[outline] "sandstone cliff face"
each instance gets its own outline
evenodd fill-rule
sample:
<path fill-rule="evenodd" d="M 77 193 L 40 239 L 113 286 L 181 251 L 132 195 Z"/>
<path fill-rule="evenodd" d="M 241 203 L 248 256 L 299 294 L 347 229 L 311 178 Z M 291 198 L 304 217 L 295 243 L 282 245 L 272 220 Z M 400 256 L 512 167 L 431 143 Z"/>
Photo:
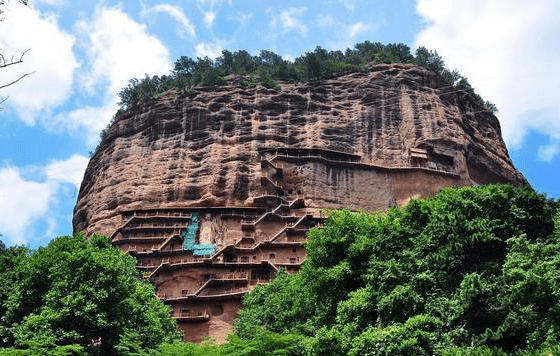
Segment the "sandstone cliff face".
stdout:
<path fill-rule="evenodd" d="M 523 183 L 524 179 L 513 167 L 502 139 L 499 124 L 496 118 L 466 95 L 441 81 L 436 74 L 424 68 L 410 65 L 377 65 L 371 73 L 356 73 L 314 83 L 281 85 L 282 91 L 261 87 L 253 88 L 232 85 L 209 88 L 197 88 L 190 94 L 176 96 L 172 93 L 160 99 L 138 105 L 119 117 L 108 132 L 97 153 L 91 160 L 84 177 L 75 211 L 74 229 L 107 233 L 116 227 L 108 221 L 124 209 L 172 206 L 250 206 L 252 194 L 259 190 L 257 149 L 261 147 L 284 147 L 321 148 L 361 155 L 361 161 L 388 167 L 409 167 L 409 149 L 415 147 L 427 150 L 432 155 L 428 167 L 456 172 L 461 177 L 456 184 Z M 311 205 L 320 207 L 346 205 L 352 208 L 373 209 L 387 206 L 373 201 L 354 204 L 343 197 L 339 200 L 340 191 L 354 190 L 354 179 L 343 170 L 319 172 L 303 168 L 299 173 L 301 181 L 321 181 L 323 186 L 309 184 L 312 194 L 306 196 Z M 381 200 L 396 202 L 407 197 L 385 196 L 393 194 L 380 187 Z"/>
<path fill-rule="evenodd" d="M 223 301 L 245 292 L 260 281 L 269 279 L 275 270 L 285 265 L 297 268 L 305 258 L 304 250 L 298 248 L 308 227 L 320 225 L 320 209 L 327 207 L 348 207 L 352 209 L 383 210 L 389 206 L 405 204 L 410 198 L 434 194 L 442 187 L 494 183 L 526 184 L 525 178 L 513 167 L 501 135 L 498 119 L 466 94 L 444 83 L 437 74 L 423 67 L 393 64 L 374 66 L 371 72 L 343 75 L 315 83 L 281 84 L 281 90 L 230 85 L 195 89 L 181 96 L 171 92 L 161 98 L 136 105 L 116 119 L 88 165 L 74 212 L 74 229 L 109 235 L 122 249 L 134 253 L 158 289 L 158 295 L 171 304 L 189 339 L 196 340 L 209 333 L 221 339 L 231 324 L 240 301 Z M 187 226 L 193 226 L 193 243 L 214 247 L 203 254 L 187 248 Z"/>

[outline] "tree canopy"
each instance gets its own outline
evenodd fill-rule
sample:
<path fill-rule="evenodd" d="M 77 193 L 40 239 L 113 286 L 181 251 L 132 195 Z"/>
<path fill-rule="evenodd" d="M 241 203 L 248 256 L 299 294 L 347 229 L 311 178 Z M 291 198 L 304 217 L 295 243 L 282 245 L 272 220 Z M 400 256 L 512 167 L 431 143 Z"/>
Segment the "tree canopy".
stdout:
<path fill-rule="evenodd" d="M 259 76 L 261 85 L 271 88 L 280 88 L 276 81 L 304 82 L 315 81 L 341 73 L 369 71 L 368 64 L 391 63 L 411 63 L 426 66 L 442 76 L 443 80 L 464 90 L 475 99 L 496 113 L 496 107 L 476 94 L 465 77 L 461 76 L 457 70 L 451 71 L 446 69 L 443 59 L 435 52 L 420 46 L 416 51 L 416 55 L 412 55 L 408 46 L 404 44 L 384 44 L 377 42 L 366 41 L 356 44 L 353 49 L 329 51 L 319 46 L 312 52 L 308 52 L 292 61 L 286 60 L 271 51 L 263 50 L 255 56 L 244 50 L 232 52 L 224 49 L 221 56 L 214 60 L 207 57 L 194 59 L 186 56 L 180 57 L 175 63 L 174 68 L 168 75 L 145 77 L 141 79 L 131 79 L 126 87 L 119 92 L 121 110 L 125 110 L 139 101 L 157 97 L 167 90 L 175 88 L 180 92 L 197 85 L 217 85 L 226 83 L 226 76 L 233 74 L 239 75 L 238 83 L 247 86 L 255 86 Z"/>
<path fill-rule="evenodd" d="M 299 274 L 291 275 L 280 272 L 273 282 L 256 288 L 244 298 L 244 305 L 235 323 L 239 337 L 250 339 L 254 333 L 264 329 L 279 334 L 288 332 L 305 337 L 302 343 L 306 355 L 541 355 L 544 350 L 560 352 L 560 254 L 560 219 L 555 202 L 535 193 L 528 187 L 515 187 L 503 185 L 444 189 L 434 198 L 411 201 L 406 208 L 392 208 L 383 214 L 358 214 L 348 210 L 331 212 L 324 228 L 310 231 L 306 248 L 308 256 Z"/>
<path fill-rule="evenodd" d="M 49 245 L 30 254 L 27 249 L 19 247 L 7 249 L 0 253 L 0 266 L 2 270 L 0 300 L 1 304 L 0 333 L 0 355 L 78 354 L 99 355 L 127 355 L 144 350 L 155 348 L 162 343 L 180 340 L 181 336 L 167 306 L 154 296 L 154 288 L 148 281 L 140 279 L 134 258 L 123 253 L 105 237 L 93 235 L 88 241 L 80 234 L 70 237 L 60 237 L 51 241 Z"/>
<path fill-rule="evenodd" d="M 258 286 L 244 297 L 243 306 L 235 323 L 236 332 L 230 335 L 226 344 L 217 345 L 210 340 L 199 344 L 182 343 L 168 309 L 155 299 L 152 286 L 137 278 L 134 259 L 111 245 L 107 238 L 96 236 L 87 241 L 80 235 L 55 239 L 48 246 L 32 253 L 24 247 L 6 248 L 0 244 L 0 355 L 124 355 L 147 356 L 277 355 L 294 356 L 335 355 L 367 356 L 382 355 L 544 355 L 560 353 L 560 214 L 556 201 L 536 193 L 528 186 L 492 185 L 443 189 L 434 197 L 410 201 L 406 207 L 390 209 L 383 213 L 359 213 L 346 210 L 330 211 L 324 227 L 310 230 L 306 244 L 307 258 L 298 274 L 290 274 L 280 271 L 271 283 Z M 95 347 L 92 340 L 102 341 Z"/>

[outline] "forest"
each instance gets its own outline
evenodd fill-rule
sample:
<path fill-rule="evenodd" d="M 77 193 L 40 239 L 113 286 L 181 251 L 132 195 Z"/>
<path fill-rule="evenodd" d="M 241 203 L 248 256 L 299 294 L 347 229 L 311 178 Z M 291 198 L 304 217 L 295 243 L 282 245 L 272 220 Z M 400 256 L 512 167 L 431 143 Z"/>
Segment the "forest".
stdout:
<path fill-rule="evenodd" d="M 197 344 L 183 343 L 167 306 L 153 296 L 153 286 L 140 278 L 133 258 L 112 246 L 107 238 L 98 236 L 85 240 L 82 235 L 56 238 L 46 247 L 31 251 L 23 247 L 0 247 L 0 355 L 205 355 L 372 355 L 560 355 L 560 215 L 557 202 L 533 191 L 529 186 L 490 185 L 442 189 L 435 197 L 413 200 L 404 207 L 389 208 L 386 212 L 329 211 L 324 227 L 310 230 L 306 244 L 307 258 L 298 274 L 290 274 L 280 271 L 272 283 L 258 286 L 244 297 L 243 305 L 227 343 L 219 345 L 210 340 Z"/>
<path fill-rule="evenodd" d="M 445 67 L 444 60 L 435 52 L 420 46 L 412 56 L 409 46 L 402 44 L 384 44 L 377 42 L 366 41 L 355 45 L 353 49 L 330 51 L 318 46 L 313 52 L 308 52 L 292 61 L 284 59 L 278 54 L 265 50 L 254 56 L 244 50 L 232 52 L 224 49 L 221 56 L 214 60 L 207 57 L 194 59 L 186 56 L 180 57 L 175 63 L 174 69 L 167 75 L 146 77 L 139 79 L 131 79 L 126 87 L 119 92 L 121 110 L 126 110 L 137 102 L 158 97 L 168 90 L 175 89 L 180 93 L 191 90 L 193 86 L 226 84 L 226 76 L 233 74 L 239 75 L 237 84 L 253 87 L 260 84 L 266 87 L 280 89 L 277 81 L 298 82 L 312 82 L 339 74 L 370 71 L 368 65 L 384 63 L 407 63 L 425 66 L 440 74 L 445 82 L 465 91 L 476 100 L 493 112 L 498 112 L 495 105 L 482 99 L 474 90 L 466 78 L 459 74 L 458 70 L 450 70 Z"/>

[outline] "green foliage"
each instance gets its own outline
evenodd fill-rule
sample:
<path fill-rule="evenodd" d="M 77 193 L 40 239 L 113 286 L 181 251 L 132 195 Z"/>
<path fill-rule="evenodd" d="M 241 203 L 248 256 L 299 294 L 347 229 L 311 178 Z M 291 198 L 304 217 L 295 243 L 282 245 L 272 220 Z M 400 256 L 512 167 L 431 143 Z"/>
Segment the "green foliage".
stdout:
<path fill-rule="evenodd" d="M 443 189 L 435 197 L 411 201 L 405 208 L 392 208 L 382 214 L 355 213 L 348 210 L 330 211 L 324 228 L 311 230 L 306 248 L 308 256 L 299 274 L 288 274 L 281 270 L 273 282 L 257 287 L 246 296 L 235 323 L 236 333 L 229 336 L 227 344 L 217 345 L 211 340 L 196 344 L 180 342 L 166 307 L 153 298 L 153 288 L 138 279 L 132 258 L 119 252 L 106 238 L 95 236 L 86 242 L 81 236 L 60 238 L 30 255 L 27 249 L 19 247 L 0 250 L 0 266 L 4 272 L 0 277 L 2 317 L 0 321 L 0 355 L 134 355 L 138 356 L 229 355 L 490 355 L 553 355 L 560 352 L 560 214 L 555 202 L 525 186 L 493 185 Z M 93 348 L 89 340 L 101 336 L 102 348 Z"/>
<path fill-rule="evenodd" d="M 434 346 L 437 342 L 438 335 L 436 331 L 439 327 L 440 321 L 436 318 L 423 315 L 417 315 L 408 319 L 404 325 L 397 323 L 384 328 L 378 327 L 369 327 L 358 336 L 352 340 L 352 347 L 348 353 L 349 356 L 406 355 L 413 356 L 434 355 Z"/>
<path fill-rule="evenodd" d="M 234 334 L 229 336 L 227 344 L 221 345 L 220 349 L 222 355 L 241 356 L 245 355 L 256 356 L 266 356 L 270 355 L 281 356 L 297 356 L 303 354 L 303 348 L 301 342 L 303 337 L 295 334 L 278 334 L 263 330 L 254 333 L 252 338 L 248 339 L 243 339 Z"/>
<path fill-rule="evenodd" d="M 384 214 L 371 215 L 354 213 L 347 210 L 331 212 L 324 228 L 310 231 L 306 247 L 308 256 L 298 275 L 278 274 L 278 278 L 268 285 L 258 287 L 246 296 L 236 323 L 239 336 L 250 339 L 258 331 L 263 329 L 278 333 L 287 331 L 303 335 L 306 355 L 430 355 L 434 354 L 455 355 L 535 355 L 555 348 L 560 342 L 560 254 L 560 215 L 554 202 L 524 186 L 494 185 L 443 189 L 436 197 L 411 201 L 407 207 L 390 209 Z"/>
<path fill-rule="evenodd" d="M 6 304 L 10 295 L 14 294 L 14 286 L 17 280 L 17 267 L 26 259 L 29 252 L 30 252 L 28 248 L 15 246 L 15 247 L 6 248 L 2 242 L 2 249 L 0 249 L 0 317 L 0 347 L 4 346 L 9 333 L 9 325 L 6 325 L 3 321 L 7 312 L 7 308 Z"/>
<path fill-rule="evenodd" d="M 458 89 L 465 91 L 470 96 L 478 102 L 486 107 L 490 111 L 495 114 L 499 112 L 496 105 L 488 101 L 484 101 L 481 96 L 476 93 L 468 81 L 466 77 L 462 76 L 456 69 L 451 71 L 446 68 L 443 60 L 436 51 L 431 51 L 422 46 L 417 49 L 415 59 L 414 57 L 413 62 L 419 65 L 422 65 L 431 69 L 441 75 L 442 79 L 447 83 L 454 86 Z"/>
<path fill-rule="evenodd" d="M 9 348 L 0 349 L 0 356 L 41 356 L 45 355 L 54 356 L 80 356 L 85 355 L 83 348 L 79 345 L 70 345 L 58 346 L 51 344 L 47 342 L 41 342 L 40 344 L 34 345 L 27 349 L 23 349 Z"/>
<path fill-rule="evenodd" d="M 252 88 L 256 87 L 257 83 L 256 78 L 254 75 L 250 75 L 249 78 L 250 79 L 245 79 L 245 78 L 240 81 L 240 84 L 247 87 Z"/>
<path fill-rule="evenodd" d="M 95 235 L 86 241 L 80 233 L 72 237 L 60 237 L 54 240 L 45 248 L 40 248 L 31 255 L 16 250 L 12 259 L 16 261 L 7 278 L 12 282 L 3 299 L 4 314 L 0 320 L 0 342 L 2 347 L 9 347 L 21 350 L 48 350 L 47 354 L 59 354 L 122 355 L 155 347 L 163 342 L 169 342 L 180 339 L 175 322 L 169 315 L 169 309 L 153 296 L 153 286 L 146 281 L 139 279 L 134 258 L 121 252 L 104 237 Z M 99 347 L 91 346 L 94 339 L 102 341 Z M 7 252 L 2 252 L 3 259 Z"/>
<path fill-rule="evenodd" d="M 434 51 L 430 51 L 423 47 L 418 48 L 414 57 L 410 52 L 410 48 L 404 44 L 383 44 L 366 41 L 355 45 L 354 49 L 347 49 L 344 53 L 340 51 L 329 51 L 319 46 L 314 51 L 305 53 L 291 62 L 270 51 L 264 50 L 255 56 L 243 50 L 232 52 L 225 50 L 215 61 L 207 57 L 194 59 L 182 55 L 176 62 L 173 71 L 168 75 L 150 77 L 146 75 L 143 79 L 131 79 L 126 87 L 119 92 L 121 109 L 127 109 L 138 102 L 158 98 L 166 91 L 174 88 L 179 90 L 198 85 L 212 85 L 227 84 L 226 76 L 232 74 L 244 77 L 237 83 L 253 88 L 259 83 L 268 88 L 281 89 L 278 80 L 293 82 L 312 82 L 341 73 L 369 71 L 368 65 L 386 63 L 415 63 L 430 68 L 442 76 L 446 82 L 466 91 L 470 95 L 495 112 L 496 106 L 488 102 L 484 102 L 474 91 L 466 79 L 456 71 L 447 71 L 443 59 Z M 256 75 L 260 76 L 260 81 L 256 81 Z"/>
<path fill-rule="evenodd" d="M 283 356 L 296 356 L 303 355 L 303 337 L 295 334 L 277 334 L 264 330 L 260 330 L 254 334 L 252 338 L 248 339 L 244 339 L 234 334 L 229 335 L 227 344 L 216 345 L 211 339 L 196 344 L 179 342 L 162 344 L 155 349 L 150 350 L 145 353 L 139 353 L 138 356 L 224 356 L 266 356 L 270 355 Z"/>
<path fill-rule="evenodd" d="M 299 287 L 299 274 L 295 275 L 290 275 L 281 270 L 276 276 L 274 283 L 269 283 L 255 289 L 254 292 L 247 294 L 244 299 L 244 308 L 238 312 L 244 316 L 236 319 L 234 326 L 236 327 L 238 335 L 244 338 L 249 338 L 258 333 L 262 326 L 267 325 L 268 330 L 278 333 L 289 331 L 299 334 L 307 334 L 306 329 L 313 329 L 308 325 L 314 325 L 313 317 L 316 310 L 316 305 L 310 305 L 313 295 L 308 294 L 306 298 L 294 298 L 291 296 L 302 292 Z"/>
<path fill-rule="evenodd" d="M 417 64 L 425 66 L 433 70 L 438 73 L 442 73 L 444 71 L 445 67 L 443 59 L 439 55 L 436 51 L 431 51 L 422 46 L 416 50 L 416 55 L 414 61 Z"/>

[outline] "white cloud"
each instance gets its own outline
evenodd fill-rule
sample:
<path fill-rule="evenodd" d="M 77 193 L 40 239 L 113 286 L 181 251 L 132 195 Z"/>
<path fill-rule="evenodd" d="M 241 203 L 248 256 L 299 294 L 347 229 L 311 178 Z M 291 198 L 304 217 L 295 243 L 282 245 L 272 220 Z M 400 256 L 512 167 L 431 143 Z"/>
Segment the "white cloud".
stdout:
<path fill-rule="evenodd" d="M 203 20 L 206 27 L 211 28 L 216 16 L 217 15 L 213 12 L 205 12 L 204 15 L 204 20 Z"/>
<path fill-rule="evenodd" d="M 80 133 L 87 141 L 88 147 L 93 147 L 99 140 L 99 134 L 108 124 L 118 109 L 117 103 L 108 103 L 103 106 L 97 107 L 87 106 L 82 108 L 78 108 L 68 112 L 61 113 L 51 118 L 47 125 L 49 129 L 55 132 L 63 132 Z M 80 131 L 85 128 L 86 132 Z"/>
<path fill-rule="evenodd" d="M 60 6 L 64 4 L 65 2 L 65 0 L 35 0 L 34 2 L 42 3 L 53 6 Z"/>
<path fill-rule="evenodd" d="M 230 0 L 198 0 L 199 5 L 200 4 L 204 4 L 210 6 L 211 8 L 215 8 L 219 6 L 223 3 L 227 3 L 231 6 L 232 5 L 232 1 Z"/>
<path fill-rule="evenodd" d="M 553 0 L 538 0 L 531 2 L 522 1 L 490 0 L 457 1 L 435 0 L 418 0 L 417 10 L 427 23 L 427 27 L 417 35 L 416 44 L 437 50 L 451 69 L 456 68 L 467 78 L 484 99 L 494 102 L 500 110 L 499 117 L 506 143 L 516 148 L 520 147 L 527 132 L 533 130 L 556 137 L 560 136 L 560 103 L 557 99 L 557 94 L 560 90 L 560 23 L 556 18 L 560 10 L 560 2 Z M 551 158 L 560 151 L 551 146 L 540 149 L 544 158 Z"/>
<path fill-rule="evenodd" d="M 215 59 L 220 56 L 223 49 L 223 47 L 220 42 L 210 43 L 205 43 L 201 42 L 203 43 L 198 43 L 195 47 L 195 52 L 197 57 L 201 57 L 202 58 L 206 56 L 210 58 Z"/>
<path fill-rule="evenodd" d="M 350 25 L 348 29 L 348 37 L 352 38 L 352 39 L 361 34 L 370 30 L 371 30 L 372 26 L 371 24 L 366 24 L 361 22 L 357 22 L 357 23 Z"/>
<path fill-rule="evenodd" d="M 3 97 L 10 97 L 6 104 L 14 107 L 21 118 L 29 125 L 34 124 L 38 111 L 54 107 L 63 103 L 71 94 L 74 70 L 80 66 L 74 55 L 73 48 L 75 41 L 75 37 L 60 29 L 54 16 L 46 16 L 31 7 L 19 5 L 16 1 L 12 1 L 4 14 L 5 18 L 0 23 L 0 33 L 9 33 L 9 36 L 1 36 L 0 41 L 0 46 L 4 51 L 4 55 L 13 56 L 16 60 L 26 50 L 31 49 L 24 57 L 24 62 L 3 69 L 1 83 L 6 84 L 16 79 L 24 73 L 34 73 L 16 84 L 6 88 L 1 93 Z"/>
<path fill-rule="evenodd" d="M 238 12 L 235 14 L 230 14 L 226 17 L 231 21 L 233 21 L 238 23 L 243 27 L 245 26 L 252 20 L 253 16 L 251 13 L 248 13 Z"/>
<path fill-rule="evenodd" d="M 85 38 L 85 44 L 91 71 L 87 72 L 85 85 L 90 91 L 95 89 L 105 81 L 109 82 L 109 94 L 112 98 L 127 84 L 129 79 L 136 77 L 143 77 L 146 72 L 151 75 L 158 74 L 167 74 L 171 68 L 169 57 L 169 51 L 159 39 L 147 33 L 146 26 L 135 21 L 118 8 L 111 8 L 101 7 L 96 10 L 93 21 L 89 22 L 83 20 L 78 23 L 77 28 Z"/>
<path fill-rule="evenodd" d="M 317 24 L 321 29 L 326 30 L 332 31 L 334 27 L 338 27 L 337 28 L 341 27 L 342 23 L 341 22 L 330 15 L 319 15 L 318 18 Z"/>
<path fill-rule="evenodd" d="M 167 4 L 159 4 L 152 7 L 143 9 L 142 14 L 143 16 L 147 16 L 151 14 L 160 13 L 164 13 L 170 16 L 179 23 L 180 27 L 178 27 L 178 33 L 181 38 L 186 38 L 185 31 L 190 37 L 194 38 L 196 35 L 195 27 L 192 23 L 186 16 L 183 10 L 179 7 L 173 5 Z"/>
<path fill-rule="evenodd" d="M 292 62 L 293 63 L 297 57 L 291 54 L 283 54 L 281 55 L 283 59 L 289 62 Z"/>
<path fill-rule="evenodd" d="M 354 0 L 341 0 L 340 2 L 342 6 L 346 8 L 348 10 L 352 12 L 355 10 L 356 5 L 356 1 Z"/>
<path fill-rule="evenodd" d="M 350 23 L 352 24 L 345 23 L 329 15 L 320 15 L 316 22 L 317 27 L 328 34 L 326 41 L 326 48 L 333 50 L 344 50 L 348 48 L 352 48 L 357 41 L 355 38 L 364 37 L 364 34 L 370 34 L 376 30 L 379 27 L 380 19 L 366 23 L 362 22 Z"/>
<path fill-rule="evenodd" d="M 0 47 L 8 53 L 18 54 L 31 47 L 30 51 L 24 58 L 24 63 L 4 68 L 0 83 L 10 82 L 23 73 L 35 71 L 32 75 L 3 90 L 1 96 L 10 98 L 4 105 L 13 106 L 19 117 L 31 126 L 39 117 L 47 129 L 57 132 L 68 131 L 75 133 L 85 128 L 89 145 L 93 146 L 98 139 L 99 131 L 105 127 L 117 109 L 117 93 L 128 84 L 128 79 L 158 74 L 167 74 L 171 68 L 169 51 L 161 41 L 148 33 L 146 26 L 133 20 L 119 8 L 109 8 L 102 5 L 97 7 L 91 18 L 82 18 L 73 28 L 74 35 L 60 29 L 54 16 L 46 16 L 33 8 L 15 4 L 6 11 L 5 21 L 0 21 L 0 33 L 11 33 L 0 38 Z M 66 112 L 61 112 L 60 107 L 74 97 L 77 92 L 87 98 L 92 105 L 75 108 L 65 108 Z M 73 50 L 81 50 L 82 65 L 75 58 Z M 79 83 L 82 92 L 73 87 L 73 83 Z"/>
<path fill-rule="evenodd" d="M 538 148 L 538 158 L 542 161 L 547 162 L 551 162 L 554 158 L 560 151 L 560 142 L 557 141 Z"/>
<path fill-rule="evenodd" d="M 276 37 L 278 33 L 285 35 L 291 32 L 295 32 L 301 36 L 306 36 L 308 31 L 307 25 L 303 23 L 302 17 L 308 9 L 304 7 L 298 8 L 294 7 L 281 11 L 279 14 L 275 11 L 271 9 L 266 10 L 267 15 L 271 17 L 269 37 L 274 38 Z"/>
<path fill-rule="evenodd" d="M 60 161 L 53 161 L 44 167 L 5 167 L 0 169 L 0 231 L 3 235 L 2 240 L 8 245 L 29 243 L 29 238 L 36 238 L 30 230 L 34 223 L 43 222 L 46 226 L 46 234 L 52 234 L 56 229 L 56 215 L 55 208 L 57 204 L 57 192 L 63 184 L 71 183 L 78 189 L 88 162 L 88 158 L 75 154 L 66 160 Z M 35 177 L 28 177 L 22 173 L 26 171 L 35 171 Z"/>
<path fill-rule="evenodd" d="M 49 208 L 49 204 L 53 194 L 52 188 L 49 184 L 30 181 L 27 181 L 22 178 L 18 169 L 9 167 L 0 169 L 0 230 L 3 235 L 4 242 L 8 245 L 19 244 L 25 244 L 27 241 L 26 231 L 33 222 L 47 213 Z"/>
<path fill-rule="evenodd" d="M 77 154 L 73 154 L 71 157 L 63 161 L 52 161 L 45 169 L 46 178 L 48 182 L 65 182 L 73 184 L 77 190 L 79 190 L 84 174 L 86 168 L 90 158 Z"/>
<path fill-rule="evenodd" d="M 91 148 L 97 141 L 99 133 L 110 121 L 117 109 L 117 94 L 133 78 L 141 78 L 145 75 L 167 74 L 171 68 L 171 63 L 169 57 L 169 51 L 160 40 L 148 33 L 146 26 L 135 21 L 118 8 L 99 7 L 91 20 L 80 20 L 75 27 L 83 41 L 87 56 L 85 60 L 87 65 L 82 74 L 83 87 L 91 95 L 101 95 L 103 103 L 98 106 L 90 106 L 82 107 L 56 115 L 48 124 L 51 129 L 75 131 L 86 127 L 88 144 Z"/>
<path fill-rule="evenodd" d="M 307 31 L 307 25 L 303 24 L 301 18 L 307 9 L 305 8 L 291 8 L 284 11 L 280 14 L 281 25 L 285 32 L 295 31 L 302 35 L 306 35 Z"/>

